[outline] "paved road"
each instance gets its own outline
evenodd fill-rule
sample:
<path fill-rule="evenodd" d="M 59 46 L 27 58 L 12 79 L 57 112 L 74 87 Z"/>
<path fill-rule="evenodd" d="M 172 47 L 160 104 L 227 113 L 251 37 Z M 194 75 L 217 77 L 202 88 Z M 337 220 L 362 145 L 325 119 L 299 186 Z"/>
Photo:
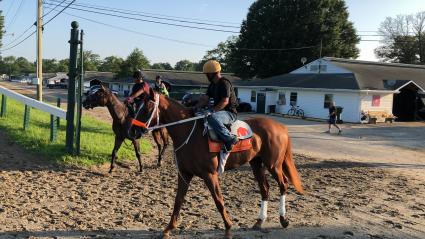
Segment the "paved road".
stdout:
<path fill-rule="evenodd" d="M 20 83 L 4 81 L 0 81 L 0 85 L 12 90 L 16 91 L 27 96 L 34 98 L 36 97 L 36 87 L 35 85 L 31 85 Z M 57 98 L 61 98 L 61 102 L 67 102 L 67 98 L 68 94 L 67 89 L 50 89 L 46 87 L 43 87 L 43 101 L 56 102 Z"/>
<path fill-rule="evenodd" d="M 421 122 L 398 122 L 391 124 L 364 125 L 358 124 L 341 124 L 343 131 L 341 135 L 336 134 L 336 129 L 330 134 L 324 132 L 327 130 L 327 124 L 323 122 L 319 122 L 295 119 L 284 118 L 280 116 L 267 116 L 284 124 L 288 127 L 293 143 L 294 152 L 296 153 L 323 159 L 331 159 L 344 160 L 368 163 L 372 166 L 399 169 L 405 172 L 412 173 L 414 172 L 424 178 L 425 166 L 425 123 Z M 262 115 L 242 115 L 241 118 L 253 117 Z"/>

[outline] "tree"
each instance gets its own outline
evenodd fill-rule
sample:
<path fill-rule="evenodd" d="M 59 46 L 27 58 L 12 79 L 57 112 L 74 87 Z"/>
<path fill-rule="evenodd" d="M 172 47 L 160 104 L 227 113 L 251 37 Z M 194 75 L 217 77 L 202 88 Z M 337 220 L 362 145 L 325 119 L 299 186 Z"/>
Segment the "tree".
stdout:
<path fill-rule="evenodd" d="M 97 71 L 101 63 L 99 55 L 89 50 L 90 51 L 84 51 L 84 70 L 87 71 Z"/>
<path fill-rule="evenodd" d="M 150 67 L 153 69 L 158 69 L 169 70 L 173 70 L 173 68 L 170 63 L 166 62 L 164 63 L 155 63 Z"/>
<path fill-rule="evenodd" d="M 197 63 L 194 63 L 188 60 L 181 60 L 176 63 L 174 68 L 175 70 L 184 71 L 195 71 Z"/>
<path fill-rule="evenodd" d="M 15 73 L 24 74 L 28 74 L 34 72 L 35 72 L 35 66 L 34 64 L 29 62 L 26 58 L 22 57 L 18 57 L 13 64 L 14 66 L 14 70 L 15 68 L 17 72 Z"/>
<path fill-rule="evenodd" d="M 122 65 L 124 61 L 122 58 L 114 56 L 109 56 L 104 59 L 99 67 L 99 71 L 106 72 L 120 73 L 121 65 Z"/>
<path fill-rule="evenodd" d="M 217 61 L 220 62 L 222 69 L 223 72 L 234 72 L 231 68 L 230 59 L 230 55 L 233 48 L 234 48 L 238 38 L 234 36 L 230 36 L 225 42 L 220 42 L 217 46 L 217 47 L 211 50 L 207 51 L 203 58 L 199 63 L 198 66 L 197 71 L 202 71 L 202 67 L 205 62 L 212 59 Z"/>
<path fill-rule="evenodd" d="M 123 76 L 127 76 L 131 75 L 134 71 L 143 69 L 148 68 L 150 64 L 148 59 L 144 56 L 143 51 L 137 48 L 135 48 L 126 59 L 122 65 L 121 66 L 120 73 L 119 75 Z"/>
<path fill-rule="evenodd" d="M 55 73 L 57 72 L 58 64 L 57 60 L 55 59 L 43 59 L 42 62 L 43 72 L 48 73 Z"/>
<path fill-rule="evenodd" d="M 69 70 L 69 59 L 62 59 L 61 61 L 60 59 L 57 65 L 57 71 L 60 72 L 66 72 L 66 74 Z"/>
<path fill-rule="evenodd" d="M 0 49 L 2 46 L 2 42 L 4 31 L 4 20 L 3 11 L 0 10 Z"/>
<path fill-rule="evenodd" d="M 359 40 L 352 23 L 348 19 L 348 12 L 344 0 L 258 0 L 251 5 L 246 19 L 242 23 L 239 37 L 231 51 L 228 61 L 232 70 L 238 75 L 244 77 L 266 77 L 288 72 L 300 66 L 302 57 L 306 57 L 310 60 L 317 59 L 322 51 L 322 56 L 329 56 L 347 58 L 356 58 L 360 51 L 355 47 Z M 293 50 L 283 50 L 289 48 Z M 321 41 L 323 46 L 321 50 Z M 311 46 L 308 48 L 302 47 Z"/>
<path fill-rule="evenodd" d="M 420 13 L 409 15 L 400 15 L 394 18 L 388 17 L 381 24 L 379 31 L 383 36 L 382 41 L 383 45 L 375 49 L 375 53 L 378 58 L 385 62 L 394 62 L 410 64 L 425 64 L 425 12 L 420 12 Z"/>

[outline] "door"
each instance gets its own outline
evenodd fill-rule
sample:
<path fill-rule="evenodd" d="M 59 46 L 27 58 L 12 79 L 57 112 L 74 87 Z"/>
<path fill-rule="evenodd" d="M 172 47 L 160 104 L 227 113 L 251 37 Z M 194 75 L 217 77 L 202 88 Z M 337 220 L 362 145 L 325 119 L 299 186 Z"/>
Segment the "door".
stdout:
<path fill-rule="evenodd" d="M 260 113 L 265 114 L 266 97 L 266 94 L 264 93 L 258 93 L 257 96 L 257 113 Z"/>

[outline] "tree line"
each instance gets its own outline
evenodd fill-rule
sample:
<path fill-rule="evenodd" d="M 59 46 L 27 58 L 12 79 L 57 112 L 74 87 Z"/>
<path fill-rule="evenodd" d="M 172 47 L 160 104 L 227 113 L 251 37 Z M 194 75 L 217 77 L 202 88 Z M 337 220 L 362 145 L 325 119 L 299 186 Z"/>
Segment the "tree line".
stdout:
<path fill-rule="evenodd" d="M 163 62 L 150 64 L 150 62 L 141 49 L 135 48 L 125 59 L 117 56 L 109 56 L 101 59 L 99 55 L 89 50 L 84 52 L 84 69 L 87 71 L 96 71 L 111 72 L 115 73 L 119 76 L 128 76 L 138 69 L 156 69 L 167 70 L 190 71 L 197 71 L 202 70 L 202 62 L 192 62 L 188 60 L 180 60 L 173 66 L 167 62 Z M 8 56 L 6 57 L 0 57 L 0 73 L 4 74 L 13 75 L 27 74 L 35 72 L 36 68 L 36 63 L 30 61 L 23 57 Z M 47 73 L 68 72 L 69 59 L 63 59 L 59 60 L 55 59 L 43 59 L 43 72 Z"/>

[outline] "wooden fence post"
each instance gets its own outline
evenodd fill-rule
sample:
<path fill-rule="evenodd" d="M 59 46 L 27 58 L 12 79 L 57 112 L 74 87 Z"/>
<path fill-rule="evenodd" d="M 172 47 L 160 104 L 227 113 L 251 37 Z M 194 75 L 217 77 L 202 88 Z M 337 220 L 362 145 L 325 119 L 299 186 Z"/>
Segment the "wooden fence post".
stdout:
<path fill-rule="evenodd" d="M 1 108 L 0 117 L 6 117 L 6 106 L 7 96 L 3 94 L 2 97 L 1 104 Z"/>
<path fill-rule="evenodd" d="M 31 107 L 27 105 L 25 105 L 24 115 L 23 128 L 25 130 L 27 130 L 29 126 L 30 112 Z"/>

